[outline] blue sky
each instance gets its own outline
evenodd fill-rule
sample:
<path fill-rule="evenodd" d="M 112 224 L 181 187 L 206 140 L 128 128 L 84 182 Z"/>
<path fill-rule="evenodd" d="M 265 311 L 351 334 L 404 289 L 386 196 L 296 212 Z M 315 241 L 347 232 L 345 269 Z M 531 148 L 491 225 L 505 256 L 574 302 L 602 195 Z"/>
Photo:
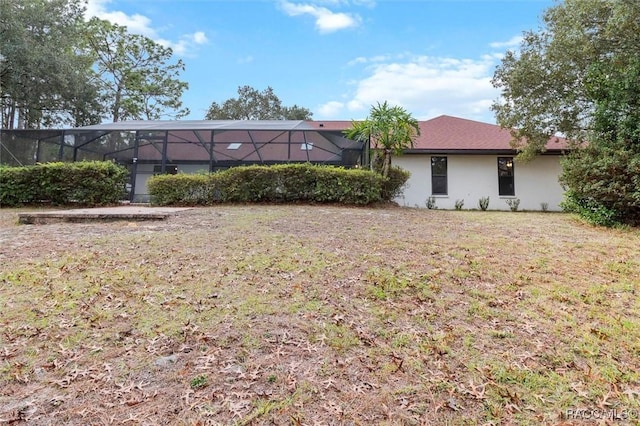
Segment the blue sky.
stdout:
<path fill-rule="evenodd" d="M 424 120 L 443 114 L 494 123 L 495 119 L 489 105 L 500 95 L 489 83 L 495 68 L 506 50 L 516 48 L 524 31 L 539 29 L 543 11 L 554 4 L 553 0 L 275 0 L 250 1 L 245 0 L 88 0 L 87 16 L 97 16 L 128 27 L 131 32 L 143 34 L 173 49 L 176 56 L 186 63 L 186 71 L 180 76 L 191 85 L 182 100 L 191 111 L 188 119 L 202 119 L 212 101 L 221 102 L 237 95 L 237 86 L 248 85 L 262 91 L 269 85 L 286 106 L 299 105 L 311 110 L 315 120 L 348 120 L 365 118 L 372 104 L 385 101 L 403 106 L 417 119 Z"/>

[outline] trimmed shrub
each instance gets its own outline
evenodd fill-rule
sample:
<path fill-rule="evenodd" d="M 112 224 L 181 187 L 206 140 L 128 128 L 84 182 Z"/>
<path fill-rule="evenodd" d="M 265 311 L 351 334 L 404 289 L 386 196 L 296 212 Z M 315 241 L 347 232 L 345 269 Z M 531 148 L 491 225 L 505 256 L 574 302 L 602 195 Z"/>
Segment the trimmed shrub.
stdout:
<path fill-rule="evenodd" d="M 212 186 L 208 175 L 197 174 L 191 175 L 179 174 L 175 175 L 167 174 L 153 176 L 147 183 L 149 191 L 152 195 L 152 203 L 160 205 L 189 205 L 208 204 L 208 200 L 213 198 Z"/>
<path fill-rule="evenodd" d="M 94 161 L 89 162 L 63 163 L 59 162 L 20 167 L 0 167 L 0 206 L 8 207 L 40 203 L 50 203 L 56 205 L 67 205 L 72 204 L 88 206 L 93 206 L 113 204 L 121 200 L 125 194 L 124 190 L 128 171 L 123 167 L 111 162 L 102 162 Z"/>
<path fill-rule="evenodd" d="M 32 184 L 32 180 L 30 170 L 25 167 L 6 167 L 4 166 L 0 168 L 0 207 L 10 207 L 28 204 L 34 200 L 38 199 L 39 189 L 39 185 Z"/>
<path fill-rule="evenodd" d="M 358 169 L 346 169 L 334 167 L 323 167 L 319 166 L 317 169 L 317 178 L 312 201 L 319 202 L 334 202 L 346 204 L 357 204 L 362 205 L 380 201 L 384 180 L 381 175 L 375 173 L 370 171 Z"/>
<path fill-rule="evenodd" d="M 94 206 L 112 204 L 117 203 L 125 197 L 125 187 L 127 180 L 128 172 L 126 168 L 109 161 L 96 161 L 92 162 L 85 162 L 65 163 L 70 165 L 70 170 L 68 176 L 70 180 L 70 184 L 67 188 L 69 192 L 66 202 L 74 202 L 89 206 Z"/>
<path fill-rule="evenodd" d="M 277 169 L 270 167 L 251 165 L 253 166 L 236 167 L 228 169 L 213 176 L 224 179 L 224 183 L 223 194 L 226 201 L 243 202 L 257 202 L 264 201 L 269 202 L 276 201 L 278 197 L 276 196 L 279 182 Z"/>
<path fill-rule="evenodd" d="M 209 205 L 220 202 L 269 202 L 269 203 L 302 201 L 307 202 L 352 204 L 361 205 L 381 201 L 383 178 L 372 171 L 326 166 L 317 166 L 309 164 L 284 164 L 272 166 L 246 166 L 233 168 L 207 175 L 192 175 L 186 174 L 153 176 L 147 181 L 152 203 L 160 205 Z"/>
<path fill-rule="evenodd" d="M 401 168 L 397 166 L 392 166 L 389 170 L 388 176 L 386 181 L 384 182 L 382 192 L 382 200 L 389 201 L 401 195 L 406 184 L 410 176 L 410 172 Z"/>
<path fill-rule="evenodd" d="M 289 164 L 287 165 L 278 165 L 272 166 L 274 170 L 277 170 L 277 175 L 276 198 L 286 201 L 301 201 L 313 199 L 317 180 L 317 170 L 318 166 L 311 166 L 308 164 Z"/>

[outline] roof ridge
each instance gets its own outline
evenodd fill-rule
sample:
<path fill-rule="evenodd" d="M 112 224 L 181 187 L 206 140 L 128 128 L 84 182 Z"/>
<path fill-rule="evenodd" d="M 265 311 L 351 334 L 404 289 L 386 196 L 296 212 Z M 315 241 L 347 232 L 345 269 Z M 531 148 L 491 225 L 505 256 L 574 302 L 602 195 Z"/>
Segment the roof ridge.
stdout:
<path fill-rule="evenodd" d="M 426 120 L 420 121 L 423 122 L 427 122 L 439 119 L 446 118 L 453 119 L 459 121 L 464 121 L 474 123 L 487 125 L 494 126 L 502 128 L 502 127 L 497 124 L 493 123 L 487 123 L 487 122 L 474 119 L 467 118 L 448 115 L 447 114 L 443 114 L 436 117 Z"/>

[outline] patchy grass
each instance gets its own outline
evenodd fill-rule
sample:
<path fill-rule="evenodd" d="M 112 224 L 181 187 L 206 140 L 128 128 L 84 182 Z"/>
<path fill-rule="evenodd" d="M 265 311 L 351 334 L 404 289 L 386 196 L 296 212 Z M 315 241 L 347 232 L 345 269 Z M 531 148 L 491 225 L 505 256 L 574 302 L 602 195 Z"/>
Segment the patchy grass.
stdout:
<path fill-rule="evenodd" d="M 640 232 L 593 228 L 560 214 L 442 211 L 392 208 L 348 208 L 317 206 L 223 206 L 185 211 L 165 222 L 33 225 L 17 225 L 16 210 L 0 210 L 0 421 L 76 425 L 132 422 L 136 424 L 541 424 L 584 424 L 587 415 L 632 415 L 640 411 Z"/>

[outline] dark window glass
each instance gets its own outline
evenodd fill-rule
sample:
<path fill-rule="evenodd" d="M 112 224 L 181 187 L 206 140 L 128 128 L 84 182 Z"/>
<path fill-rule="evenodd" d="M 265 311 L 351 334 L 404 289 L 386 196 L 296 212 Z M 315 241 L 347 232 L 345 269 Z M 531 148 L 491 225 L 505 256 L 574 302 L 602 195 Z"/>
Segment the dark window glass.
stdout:
<path fill-rule="evenodd" d="M 499 196 L 515 196 L 514 173 L 514 166 L 513 157 L 498 157 L 498 164 Z"/>
<path fill-rule="evenodd" d="M 431 174 L 432 190 L 432 194 L 437 195 L 445 195 L 448 193 L 447 182 L 447 157 L 441 157 L 431 156 Z"/>
<path fill-rule="evenodd" d="M 165 167 L 165 174 L 177 174 L 178 170 L 178 169 L 177 165 L 171 165 L 167 164 Z M 161 174 L 162 166 L 160 165 L 154 165 L 154 175 Z"/>

